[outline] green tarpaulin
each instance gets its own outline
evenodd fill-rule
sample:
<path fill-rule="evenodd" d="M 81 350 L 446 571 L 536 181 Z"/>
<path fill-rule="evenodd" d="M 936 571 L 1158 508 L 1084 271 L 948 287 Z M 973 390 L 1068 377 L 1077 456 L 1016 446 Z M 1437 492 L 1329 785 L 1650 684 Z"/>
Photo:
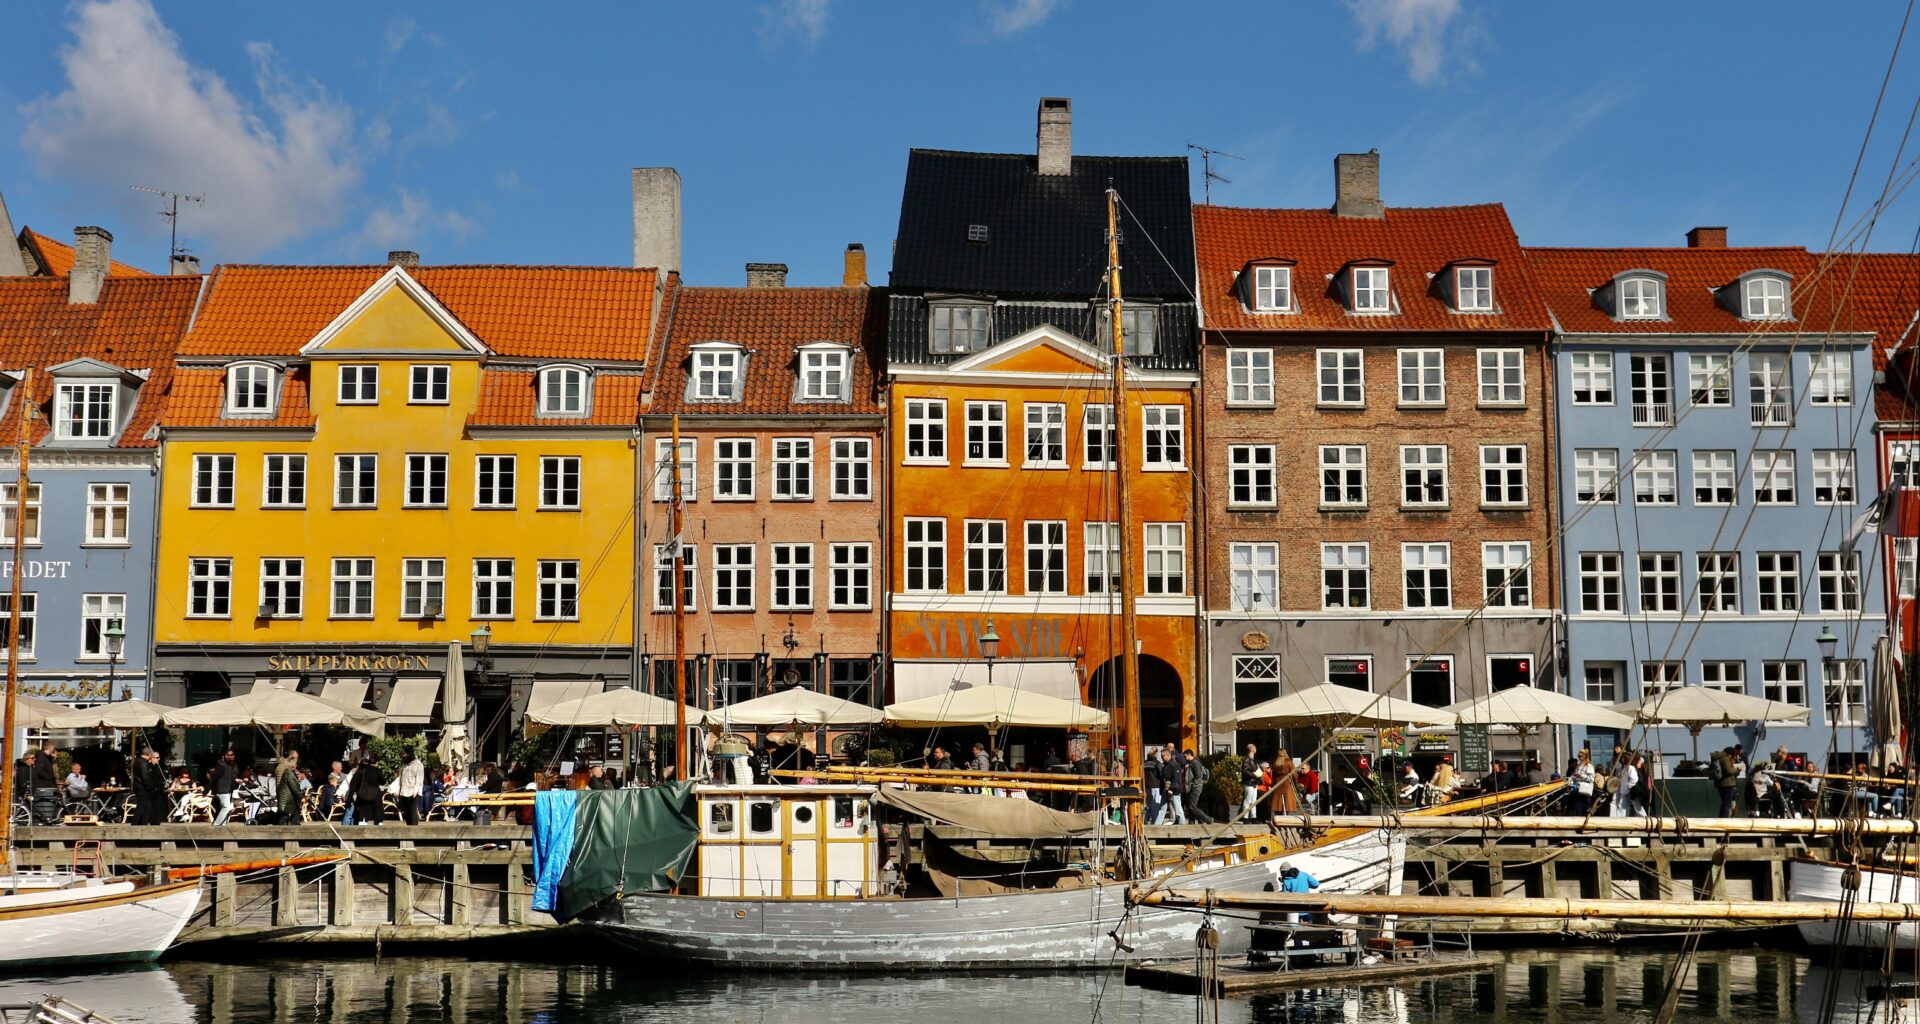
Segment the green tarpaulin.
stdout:
<path fill-rule="evenodd" d="M 681 782 L 649 788 L 575 792 L 575 811 L 571 846 L 551 912 L 564 923 L 610 898 L 627 893 L 670 890 L 682 877 L 697 845 L 698 825 L 692 783 Z"/>

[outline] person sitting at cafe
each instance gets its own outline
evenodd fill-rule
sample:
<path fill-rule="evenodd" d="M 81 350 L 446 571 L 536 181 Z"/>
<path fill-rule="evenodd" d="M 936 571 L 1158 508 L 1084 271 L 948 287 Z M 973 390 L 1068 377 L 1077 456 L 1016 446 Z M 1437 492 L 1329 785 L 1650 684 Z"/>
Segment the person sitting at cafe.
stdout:
<path fill-rule="evenodd" d="M 1482 786 L 1487 792 L 1492 793 L 1500 792 L 1515 788 L 1516 780 L 1507 763 L 1502 760 L 1495 760 L 1492 766 L 1492 771 L 1482 779 Z"/>

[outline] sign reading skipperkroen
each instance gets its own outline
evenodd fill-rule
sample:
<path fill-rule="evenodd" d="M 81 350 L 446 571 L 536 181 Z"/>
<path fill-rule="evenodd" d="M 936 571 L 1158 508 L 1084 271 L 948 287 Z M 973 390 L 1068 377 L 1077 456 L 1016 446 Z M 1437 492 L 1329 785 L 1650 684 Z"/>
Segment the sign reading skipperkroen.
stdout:
<path fill-rule="evenodd" d="M 268 670 L 293 672 L 342 670 L 349 671 L 430 671 L 428 656 L 411 654 L 344 654 L 275 654 L 268 657 Z"/>

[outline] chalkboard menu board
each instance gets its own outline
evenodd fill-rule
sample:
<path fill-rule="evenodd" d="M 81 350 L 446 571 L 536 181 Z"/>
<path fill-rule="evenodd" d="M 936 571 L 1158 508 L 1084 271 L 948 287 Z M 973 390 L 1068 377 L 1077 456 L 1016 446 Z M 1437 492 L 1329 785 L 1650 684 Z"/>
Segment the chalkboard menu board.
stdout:
<path fill-rule="evenodd" d="M 1490 759 L 1489 726 L 1485 724 L 1469 724 L 1463 723 L 1458 726 L 1458 731 L 1461 749 L 1461 759 L 1460 770 L 1469 773 L 1482 773 L 1490 771 L 1491 765 Z"/>

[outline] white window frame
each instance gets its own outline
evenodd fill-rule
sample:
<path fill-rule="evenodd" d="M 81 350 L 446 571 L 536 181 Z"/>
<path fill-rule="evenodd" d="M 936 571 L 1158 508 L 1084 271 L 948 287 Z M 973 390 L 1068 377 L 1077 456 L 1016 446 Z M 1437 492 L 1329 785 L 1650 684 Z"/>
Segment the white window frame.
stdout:
<path fill-rule="evenodd" d="M 1722 449 L 1695 449 L 1691 456 L 1692 492 L 1695 506 L 1722 507 L 1737 504 L 1738 488 L 1738 472 L 1734 451 Z M 1702 490 L 1710 492 L 1709 500 L 1701 500 Z"/>
<path fill-rule="evenodd" d="M 1083 582 L 1087 595 L 1116 593 L 1121 579 L 1118 524 L 1114 522 L 1088 522 L 1083 525 Z"/>
<path fill-rule="evenodd" d="M 1444 407 L 1446 403 L 1445 370 L 1445 351 L 1438 348 L 1403 348 L 1397 350 L 1399 389 L 1399 405 L 1403 407 Z"/>
<path fill-rule="evenodd" d="M 756 499 L 757 447 L 755 437 L 720 437 L 713 440 L 713 500 L 717 502 L 749 502 Z"/>
<path fill-rule="evenodd" d="M 1274 379 L 1274 351 L 1270 348 L 1249 348 L 1233 347 L 1226 350 L 1227 372 L 1227 393 L 1226 404 L 1230 407 L 1271 407 L 1275 402 Z"/>
<path fill-rule="evenodd" d="M 249 362 L 232 365 L 227 370 L 227 415 L 237 417 L 258 417 L 271 415 L 274 410 L 279 373 L 278 368 L 266 363 Z"/>
<path fill-rule="evenodd" d="M 1783 320 L 1790 318 L 1789 290 L 1785 279 L 1773 275 L 1761 274 L 1747 278 L 1742 284 L 1742 308 L 1743 318 L 1750 321 Z"/>
<path fill-rule="evenodd" d="M 1620 663 L 1597 662 L 1583 664 L 1583 696 L 1588 702 L 1608 704 L 1617 703 L 1621 700 L 1621 667 Z"/>
<path fill-rule="evenodd" d="M 1825 614 L 1858 612 L 1862 605 L 1859 551 L 1819 551 L 1816 556 L 1816 572 L 1818 611 Z"/>
<path fill-rule="evenodd" d="M 537 380 L 540 416 L 546 418 L 583 418 L 589 415 L 591 408 L 591 373 L 586 367 L 568 364 L 541 368 Z"/>
<path fill-rule="evenodd" d="M 1633 460 L 1632 478 L 1633 496 L 1635 505 L 1654 507 L 1678 506 L 1677 450 L 1644 450 L 1637 453 Z"/>
<path fill-rule="evenodd" d="M 411 364 L 409 368 L 409 405 L 444 405 L 450 403 L 450 384 L 451 364 Z"/>
<path fill-rule="evenodd" d="M 1730 357 L 1727 353 L 1691 353 L 1688 357 L 1688 392 L 1690 404 L 1700 408 L 1724 408 L 1733 406 Z"/>
<path fill-rule="evenodd" d="M 1488 541 L 1481 544 L 1484 603 L 1490 607 L 1529 609 L 1533 607 L 1531 544 L 1527 541 Z"/>
<path fill-rule="evenodd" d="M 1742 660 L 1726 660 L 1710 659 L 1701 661 L 1700 667 L 1701 687 L 1739 695 L 1745 695 L 1746 676 L 1745 672 L 1746 662 Z"/>
<path fill-rule="evenodd" d="M 1763 449 L 1753 452 L 1750 472 L 1754 503 L 1761 506 L 1791 506 L 1798 503 L 1796 452 L 1790 449 Z"/>
<path fill-rule="evenodd" d="M 189 558 L 187 618 L 200 619 L 227 619 L 231 617 L 232 577 L 232 558 L 194 556 Z"/>
<path fill-rule="evenodd" d="M 969 400 L 964 403 L 965 446 L 963 465 L 982 467 L 1007 467 L 1007 402 L 995 400 Z"/>
<path fill-rule="evenodd" d="M 1754 352 L 1748 354 L 1748 386 L 1751 424 L 1758 427 L 1790 427 L 1794 425 L 1795 413 L 1790 361 L 1786 353 L 1774 352 L 1765 353 Z"/>
<path fill-rule="evenodd" d="M 669 589 L 673 560 L 669 545 L 653 545 L 653 595 L 655 612 L 671 612 L 674 607 L 674 593 Z M 678 597 L 684 610 L 696 610 L 698 605 L 697 574 L 698 570 L 697 545 L 683 545 L 680 553 L 681 585 Z"/>
<path fill-rule="evenodd" d="M 1400 505 L 1404 508 L 1436 509 L 1450 507 L 1449 445 L 1400 445 Z"/>
<path fill-rule="evenodd" d="M 992 304 L 981 302 L 929 302 L 929 339 L 930 351 L 936 354 L 961 354 L 982 351 L 992 345 Z"/>
<path fill-rule="evenodd" d="M 1364 508 L 1368 506 L 1367 447 L 1363 445 L 1320 445 L 1319 449 L 1320 457 L 1320 506 L 1330 508 Z"/>
<path fill-rule="evenodd" d="M 1624 611 L 1624 585 L 1623 558 L 1620 552 L 1598 551 L 1582 551 L 1578 555 L 1579 575 L 1579 611 L 1588 614 L 1618 614 Z"/>
<path fill-rule="evenodd" d="M 674 444 L 670 437 L 655 438 L 652 497 L 655 502 L 667 502 L 673 500 L 672 464 L 669 460 Z M 680 498 L 683 503 L 697 500 L 698 488 L 697 481 L 698 451 L 696 438 L 682 437 L 679 442 Z"/>
<path fill-rule="evenodd" d="M 512 620 L 515 614 L 516 564 L 513 558 L 478 557 L 473 559 L 471 619 L 485 621 L 499 621 Z"/>
<path fill-rule="evenodd" d="M 539 560 L 537 564 L 536 621 L 578 621 L 580 617 L 580 563 L 576 560 Z"/>
<path fill-rule="evenodd" d="M 946 399 L 908 398 L 905 403 L 905 423 L 903 453 L 903 465 L 947 465 L 947 435 L 948 427 L 947 404 Z M 913 454 L 916 443 L 922 448 L 921 454 Z"/>
<path fill-rule="evenodd" d="M 1234 608 L 1242 611 L 1273 610 L 1278 608 L 1279 595 L 1278 544 L 1262 542 L 1235 542 L 1230 545 L 1231 597 Z"/>
<path fill-rule="evenodd" d="M 776 543 L 771 546 L 771 593 L 770 609 L 776 611 L 792 611 L 811 610 L 814 605 L 813 545 L 809 543 Z"/>
<path fill-rule="evenodd" d="M 1480 450 L 1481 503 L 1482 508 L 1523 508 L 1529 504 L 1528 454 L 1526 445 L 1499 444 L 1491 445 L 1482 444 Z"/>
<path fill-rule="evenodd" d="M 34 592 L 23 592 L 21 596 L 19 653 L 22 661 L 36 660 L 38 594 Z M 7 641 L 9 637 L 12 601 L 10 590 L 0 590 L 0 663 L 5 663 L 9 656 Z"/>
<path fill-rule="evenodd" d="M 340 364 L 337 373 L 337 405 L 377 405 L 379 401 L 379 386 L 380 368 L 378 364 Z"/>
<path fill-rule="evenodd" d="M 84 546 L 117 547 L 130 545 L 131 511 L 131 484 L 118 482 L 97 482 L 87 484 L 87 495 Z"/>
<path fill-rule="evenodd" d="M 43 525 L 42 506 L 43 484 L 30 481 L 27 490 L 26 513 L 29 531 L 23 542 L 31 546 L 38 546 L 41 542 Z M 11 543 L 14 536 L 13 524 L 18 510 L 16 482 L 0 483 L 0 543 Z"/>
<path fill-rule="evenodd" d="M 127 609 L 127 595 L 114 593 L 88 593 L 81 596 L 81 637 L 80 652 L 76 660 L 80 662 L 113 662 L 115 657 L 107 650 L 105 632 L 117 623 L 124 632 Z"/>
<path fill-rule="evenodd" d="M 776 437 L 771 440 L 772 501 L 810 501 L 814 496 L 814 460 L 813 439 L 808 437 Z"/>
<path fill-rule="evenodd" d="M 690 368 L 692 383 L 690 401 L 700 403 L 731 403 L 739 400 L 744 360 L 742 351 L 738 347 L 723 344 L 719 345 L 697 345 L 692 348 Z"/>
<path fill-rule="evenodd" d="M 829 544 L 830 595 L 829 610 L 864 610 L 872 608 L 872 557 L 870 544 L 836 542 Z"/>
<path fill-rule="evenodd" d="M 1453 585 L 1451 567 L 1451 544 L 1447 542 L 1414 542 L 1401 544 L 1401 557 L 1403 588 L 1403 607 L 1409 611 L 1423 609 L 1447 610 L 1452 608 Z M 1416 603 L 1415 594 L 1421 595 Z M 1416 584 L 1416 572 L 1420 580 Z"/>
<path fill-rule="evenodd" d="M 579 456 L 540 456 L 540 485 L 538 509 L 542 511 L 580 511 L 583 486 L 583 459 Z"/>
<path fill-rule="evenodd" d="M 262 509 L 305 509 L 307 502 L 307 455 L 303 453 L 268 453 L 263 456 Z"/>
<path fill-rule="evenodd" d="M 475 456 L 475 487 L 474 508 L 479 509 L 513 509 L 517 507 L 517 456 L 513 454 L 481 454 Z"/>
<path fill-rule="evenodd" d="M 1464 266 L 1455 268 L 1454 294 L 1455 298 L 1455 311 L 1462 313 L 1490 313 L 1495 311 L 1493 284 L 1493 268 L 1489 266 Z"/>
<path fill-rule="evenodd" d="M 1665 310 L 1664 293 L 1664 282 L 1654 277 L 1640 275 L 1623 277 L 1616 283 L 1617 301 L 1616 317 L 1622 320 L 1654 320 L 1663 319 Z"/>
<path fill-rule="evenodd" d="M 118 422 L 118 385 L 110 381 L 89 380 L 64 381 L 57 382 L 55 396 L 54 435 L 57 440 L 107 440 L 114 436 Z M 271 393 L 269 389 L 268 408 L 271 409 Z M 104 395 L 104 411 L 100 400 Z"/>
<path fill-rule="evenodd" d="M 902 537 L 903 549 L 903 590 L 908 593 L 937 594 L 947 592 L 947 520 L 939 517 L 905 517 L 903 521 Z"/>
<path fill-rule="evenodd" d="M 1316 357 L 1318 397 L 1317 404 L 1326 407 L 1365 407 L 1365 362 L 1363 349 L 1317 349 Z M 1354 379 L 1347 379 L 1350 373 Z"/>
<path fill-rule="evenodd" d="M 1320 548 L 1322 610 L 1370 611 L 1372 593 L 1370 555 L 1370 544 L 1363 542 L 1322 542 Z"/>
<path fill-rule="evenodd" d="M 1008 553 L 1006 521 L 998 519 L 965 519 L 963 523 L 963 588 L 965 593 L 995 595 L 1007 593 Z"/>
<path fill-rule="evenodd" d="M 1187 591 L 1187 545 L 1186 524 L 1179 522 L 1149 522 L 1144 525 L 1144 542 L 1143 546 L 1145 574 L 1143 593 L 1148 596 L 1184 596 Z"/>
<path fill-rule="evenodd" d="M 863 437 L 837 437 L 830 440 L 830 467 L 832 475 L 832 501 L 870 501 L 873 497 L 872 466 L 872 439 Z"/>
<path fill-rule="evenodd" d="M 1023 529 L 1024 593 L 1032 595 L 1058 595 L 1068 593 L 1069 567 L 1065 541 L 1067 526 L 1066 520 L 1026 520 Z"/>
<path fill-rule="evenodd" d="M 1798 613 L 1802 608 L 1800 552 L 1792 551 L 1768 551 L 1756 553 L 1756 611 L 1761 614 L 1778 613 Z"/>
<path fill-rule="evenodd" d="M 1911 599 L 1920 594 L 1920 538 L 1896 537 L 1893 541 L 1893 570 L 1896 598 Z"/>
<path fill-rule="evenodd" d="M 1761 678 L 1763 699 L 1791 706 L 1808 707 L 1806 687 L 1806 662 L 1794 659 L 1763 660 Z M 1805 724 L 1801 723 L 1780 723 L 1785 724 Z"/>
<path fill-rule="evenodd" d="M 1023 469 L 1067 469 L 1067 449 L 1066 404 L 1053 402 L 1026 402 L 1022 404 L 1024 424 L 1024 448 Z"/>
<path fill-rule="evenodd" d="M 1822 662 L 1821 673 L 1823 696 L 1823 707 L 1829 727 L 1865 727 L 1869 721 L 1866 663 L 1863 659 L 1839 658 Z"/>
<path fill-rule="evenodd" d="M 1666 690 L 1685 686 L 1685 662 L 1676 660 L 1650 660 L 1641 662 L 1641 693 L 1643 697 L 1650 696 Z"/>
<path fill-rule="evenodd" d="M 1640 552 L 1637 575 L 1638 608 L 1642 614 L 1678 614 L 1682 612 L 1685 593 L 1680 556 L 1679 552 Z"/>
<path fill-rule="evenodd" d="M 193 456 L 193 486 L 191 508 L 235 508 L 237 468 L 237 457 L 229 453 L 200 453 Z M 35 504 L 34 492 L 40 488 L 36 484 L 29 487 L 29 505 Z M 33 539 L 37 541 L 39 532 L 37 527 Z M 10 510 L 13 503 L 9 500 L 7 504 Z"/>
<path fill-rule="evenodd" d="M 1350 312 L 1357 315 L 1387 315 L 1392 313 L 1393 301 L 1390 268 L 1383 266 L 1357 266 L 1348 268 L 1351 301 Z"/>
<path fill-rule="evenodd" d="M 1254 286 L 1252 312 L 1259 313 L 1287 313 L 1293 311 L 1291 279 L 1292 266 L 1282 265 L 1256 265 L 1253 269 Z"/>
<path fill-rule="evenodd" d="M 1476 351 L 1480 405 L 1496 407 L 1522 407 L 1526 405 L 1525 349 L 1515 348 L 1483 348 Z"/>
<path fill-rule="evenodd" d="M 1858 495 L 1855 452 L 1844 449 L 1818 449 L 1811 452 L 1812 492 L 1813 504 L 1847 506 L 1854 504 Z"/>
<path fill-rule="evenodd" d="M 447 618 L 445 595 L 445 558 L 410 557 L 401 559 L 401 619 L 434 621 Z"/>
<path fill-rule="evenodd" d="M 329 599 L 330 619 L 343 620 L 365 620 L 375 617 L 377 560 L 369 557 L 333 557 L 330 564 Z"/>
<path fill-rule="evenodd" d="M 1229 483 L 1228 508 L 1272 508 L 1277 506 L 1276 467 L 1276 449 L 1274 445 L 1228 445 Z"/>
<path fill-rule="evenodd" d="M 1580 351 L 1569 354 L 1569 368 L 1571 404 L 1578 406 L 1611 407 L 1616 403 L 1617 394 L 1613 352 Z"/>
<path fill-rule="evenodd" d="M 1175 405 L 1146 405 L 1142 407 L 1142 469 L 1147 472 L 1183 470 L 1186 466 L 1185 455 L 1187 450 L 1185 426 L 1186 422 L 1184 407 Z"/>
<path fill-rule="evenodd" d="M 406 477 L 403 501 L 403 508 L 447 508 L 450 488 L 449 455 L 445 453 L 407 453 L 405 457 Z"/>
<path fill-rule="evenodd" d="M 845 402 L 850 395 L 851 353 L 845 348 L 835 345 L 815 345 L 802 347 L 799 352 L 800 402 Z"/>
<path fill-rule="evenodd" d="M 1813 406 L 1842 407 L 1852 405 L 1852 391 L 1851 358 L 1849 352 L 1819 351 L 1809 354 L 1809 378 L 1808 403 Z"/>
<path fill-rule="evenodd" d="M 1708 551 L 1696 554 L 1696 607 L 1702 615 L 1740 614 L 1742 607 L 1741 582 L 1741 559 L 1738 552 Z"/>
<path fill-rule="evenodd" d="M 372 453 L 336 453 L 334 463 L 333 509 L 358 509 L 377 508 L 379 501 L 379 456 Z"/>
<path fill-rule="evenodd" d="M 1609 448 L 1575 448 L 1573 461 L 1574 501 L 1579 504 L 1611 505 L 1617 503 L 1619 477 L 1618 450 Z"/>
<path fill-rule="evenodd" d="M 1083 421 L 1082 468 L 1088 470 L 1112 470 L 1115 464 L 1113 406 L 1105 404 L 1089 404 L 1083 407 Z"/>
<path fill-rule="evenodd" d="M 1629 356 L 1629 400 L 1632 425 L 1638 427 L 1663 427 L 1672 425 L 1675 421 L 1672 361 L 1668 353 L 1634 353 Z"/>

